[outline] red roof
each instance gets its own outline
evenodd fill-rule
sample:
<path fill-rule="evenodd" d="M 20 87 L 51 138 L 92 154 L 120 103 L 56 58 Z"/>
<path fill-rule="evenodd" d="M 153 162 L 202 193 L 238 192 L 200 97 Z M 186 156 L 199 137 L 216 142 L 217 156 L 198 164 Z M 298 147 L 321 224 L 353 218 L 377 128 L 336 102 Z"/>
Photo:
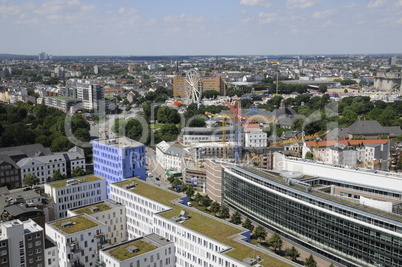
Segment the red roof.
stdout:
<path fill-rule="evenodd" d="M 355 146 L 361 144 L 385 144 L 390 140 L 386 139 L 371 139 L 369 140 L 340 140 L 322 141 L 318 142 L 314 141 L 306 141 L 306 146 L 311 147 L 316 146 L 323 147 L 327 147 L 335 145 L 337 143 L 343 144 L 346 145 L 350 145 Z"/>

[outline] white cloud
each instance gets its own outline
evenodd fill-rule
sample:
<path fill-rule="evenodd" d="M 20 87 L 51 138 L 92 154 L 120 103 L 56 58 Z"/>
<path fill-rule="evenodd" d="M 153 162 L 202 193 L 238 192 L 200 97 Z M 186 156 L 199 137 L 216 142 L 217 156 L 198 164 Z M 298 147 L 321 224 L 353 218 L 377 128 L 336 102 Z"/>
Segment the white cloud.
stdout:
<path fill-rule="evenodd" d="M 326 22 L 323 24 L 323 27 L 328 27 L 332 25 L 333 25 L 333 24 L 332 20 L 330 20 Z"/>
<path fill-rule="evenodd" d="M 320 0 L 288 0 L 287 2 L 287 6 L 290 8 L 307 8 L 312 7 L 318 4 L 319 4 Z"/>
<path fill-rule="evenodd" d="M 259 20 L 261 24 L 269 24 L 277 20 L 278 14 L 274 13 L 260 13 L 259 16 Z"/>
<path fill-rule="evenodd" d="M 314 12 L 312 15 L 312 18 L 317 19 L 322 19 L 332 15 L 336 13 L 336 11 L 332 9 L 327 10 Z"/>
<path fill-rule="evenodd" d="M 185 14 L 181 14 L 179 15 L 172 15 L 166 16 L 164 17 L 164 21 L 169 22 L 194 22 L 199 23 L 204 21 L 204 18 L 200 16 L 196 16 Z"/>
<path fill-rule="evenodd" d="M 46 0 L 35 12 L 39 14 L 45 14 L 66 13 L 72 13 L 89 12 L 94 10 L 96 6 L 92 5 L 89 5 L 83 4 L 78 0 Z"/>
<path fill-rule="evenodd" d="M 402 18 L 401 18 L 397 20 L 394 22 L 397 24 L 402 24 Z"/>
<path fill-rule="evenodd" d="M 245 19 L 244 19 L 239 22 L 243 25 L 244 25 L 249 23 L 253 21 L 254 19 L 250 17 Z"/>
<path fill-rule="evenodd" d="M 21 11 L 21 9 L 17 6 L 9 6 L 3 5 L 5 6 L 0 6 L 0 17 L 5 17 L 19 14 Z"/>
<path fill-rule="evenodd" d="M 367 7 L 370 8 L 377 8 L 383 6 L 386 2 L 386 0 L 374 0 L 376 1 L 372 1 L 368 3 Z"/>
<path fill-rule="evenodd" d="M 272 6 L 272 3 L 269 2 L 265 0 L 241 0 L 240 3 L 241 5 L 250 6 L 263 6 L 268 7 Z"/>
<path fill-rule="evenodd" d="M 402 7 L 402 0 L 398 0 L 400 1 L 397 1 L 396 5 L 395 3 L 396 7 Z"/>

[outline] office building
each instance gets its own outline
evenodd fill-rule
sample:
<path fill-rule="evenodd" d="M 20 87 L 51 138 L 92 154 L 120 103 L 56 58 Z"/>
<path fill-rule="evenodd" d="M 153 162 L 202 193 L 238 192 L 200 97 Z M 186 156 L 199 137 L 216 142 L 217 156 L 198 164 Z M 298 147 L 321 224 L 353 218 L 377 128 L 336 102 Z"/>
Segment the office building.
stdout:
<path fill-rule="evenodd" d="M 249 131 L 245 133 L 245 147 L 248 148 L 263 147 L 267 147 L 267 142 L 268 140 L 267 133 L 262 131 L 260 128 L 259 130 L 255 130 Z"/>
<path fill-rule="evenodd" d="M 389 57 L 389 66 L 395 66 L 397 62 L 397 58 L 395 54 L 394 57 L 393 55 L 390 59 Z"/>
<path fill-rule="evenodd" d="M 58 252 L 58 261 L 60 267 L 80 266 L 85 267 L 95 266 L 97 255 L 104 244 L 104 234 L 107 229 L 105 225 L 85 214 L 58 220 L 47 223 L 45 227 L 47 237 L 57 244 Z"/>
<path fill-rule="evenodd" d="M 0 155 L 0 187 L 7 186 L 7 188 L 12 189 L 17 188 L 21 186 L 22 182 L 21 183 L 20 169 L 16 163 L 10 158 L 10 156 L 3 154 L 5 155 Z"/>
<path fill-rule="evenodd" d="M 110 199 L 103 200 L 104 201 L 74 209 L 68 211 L 68 216 L 73 216 L 81 214 L 86 214 L 91 217 L 103 223 L 107 226 L 107 231 L 105 234 L 105 241 L 110 244 L 118 244 L 122 242 L 127 240 L 127 230 L 126 213 L 125 206 Z"/>
<path fill-rule="evenodd" d="M 67 210 L 99 202 L 106 199 L 106 183 L 105 179 L 92 175 L 90 176 L 85 176 L 78 178 L 64 180 L 48 183 L 44 185 L 45 192 L 48 196 L 53 198 L 54 203 L 53 206 L 55 217 L 55 219 L 63 218 L 67 216 Z"/>
<path fill-rule="evenodd" d="M 109 188 L 111 183 L 118 182 L 130 177 L 138 177 L 144 181 L 146 178 L 145 160 L 146 150 L 145 145 L 141 143 L 123 136 L 114 139 L 100 140 L 96 140 L 92 142 L 93 148 L 93 154 L 94 174 L 106 179 L 108 186 L 108 196 L 109 194 Z"/>
<path fill-rule="evenodd" d="M 22 223 L 20 220 L 13 220 L 11 221 L 0 223 L 0 266 L 21 266 L 44 267 L 45 265 L 44 259 L 45 241 L 43 228 L 30 219 Z"/>
<path fill-rule="evenodd" d="M 73 107 L 82 103 L 82 101 L 78 99 L 74 98 L 71 98 L 63 96 L 48 96 L 44 98 L 44 103 L 46 106 L 53 107 L 62 111 L 65 113 L 69 112 L 71 109 Z"/>
<path fill-rule="evenodd" d="M 180 144 L 170 144 L 164 141 L 162 141 L 156 145 L 156 158 L 157 162 L 161 165 L 163 169 L 168 170 L 175 170 L 181 172 L 186 165 L 185 162 L 185 156 L 190 154 L 187 148 Z"/>
<path fill-rule="evenodd" d="M 226 82 L 225 84 L 226 78 L 223 76 L 217 75 L 210 73 L 202 73 L 199 78 L 198 88 L 201 92 L 211 90 L 217 91 L 220 95 L 224 95 L 226 90 Z M 173 91 L 174 97 L 179 97 L 184 98 L 187 96 L 187 92 L 189 85 L 186 80 L 186 73 L 184 72 L 178 75 L 173 78 Z"/>
<path fill-rule="evenodd" d="M 232 166 L 223 169 L 222 188 L 223 202 L 265 226 L 281 233 L 294 241 L 302 243 L 303 245 L 347 266 L 402 266 L 402 215 L 382 211 L 351 201 L 346 198 L 326 193 L 326 189 L 320 190 L 313 187 L 314 183 L 309 183 L 308 179 L 304 180 L 294 179 L 286 176 L 282 177 L 250 167 L 240 167 Z"/>
<path fill-rule="evenodd" d="M 89 110 L 93 109 L 97 112 L 101 112 L 101 113 L 105 111 L 105 107 L 104 88 L 99 84 L 98 84 L 96 80 L 90 80 L 73 78 L 67 81 L 67 87 L 71 88 L 77 92 L 75 94 L 77 99 L 81 100 L 83 104 L 83 108 Z"/>
<path fill-rule="evenodd" d="M 39 53 L 38 57 L 39 61 L 44 61 L 48 59 L 48 57 L 47 53 L 43 52 L 42 52 L 40 53 Z"/>
<path fill-rule="evenodd" d="M 138 238 L 113 246 L 100 250 L 100 257 L 97 265 L 105 267 L 108 266 L 120 267 L 139 266 L 155 266 L 172 267 L 176 266 L 175 263 L 174 243 L 162 237 L 155 234 L 151 234 Z"/>
<path fill-rule="evenodd" d="M 187 197 L 169 190 L 165 190 L 148 184 L 138 179 L 111 184 L 111 198 L 116 201 L 126 206 L 127 222 L 128 231 L 130 239 L 154 233 L 174 243 L 175 247 L 176 266 L 180 267 L 189 266 L 199 267 L 226 266 L 235 267 L 251 265 L 250 258 L 257 263 L 253 250 L 253 245 L 249 246 L 250 232 L 244 228 L 224 222 L 214 217 L 208 216 L 198 210 L 187 208 Z M 279 259 L 275 259 L 264 253 L 258 253 L 260 266 L 279 266 L 283 263 Z"/>

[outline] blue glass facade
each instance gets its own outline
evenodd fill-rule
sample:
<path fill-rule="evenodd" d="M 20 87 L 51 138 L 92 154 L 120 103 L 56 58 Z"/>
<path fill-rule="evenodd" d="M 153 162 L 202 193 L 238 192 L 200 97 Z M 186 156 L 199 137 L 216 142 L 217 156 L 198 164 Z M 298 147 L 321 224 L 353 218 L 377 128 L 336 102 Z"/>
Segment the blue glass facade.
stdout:
<path fill-rule="evenodd" d="M 93 141 L 93 154 L 94 174 L 101 177 L 105 178 L 107 182 L 107 191 L 109 196 L 109 188 L 111 183 L 117 182 L 132 177 L 138 177 L 145 181 L 146 179 L 146 170 L 145 166 L 146 148 L 144 145 L 131 139 L 133 146 L 127 146 L 127 140 L 131 140 L 126 138 L 125 139 L 125 145 L 120 144 L 118 139 L 110 141 L 109 140 Z"/>

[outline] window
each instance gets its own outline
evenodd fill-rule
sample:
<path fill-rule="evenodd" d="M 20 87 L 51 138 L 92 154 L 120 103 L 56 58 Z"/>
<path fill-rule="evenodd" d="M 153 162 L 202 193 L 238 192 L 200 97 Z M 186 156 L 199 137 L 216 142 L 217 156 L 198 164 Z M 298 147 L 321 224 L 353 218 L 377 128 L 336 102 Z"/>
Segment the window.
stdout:
<path fill-rule="evenodd" d="M 41 245 L 41 241 L 35 241 L 35 246 L 40 246 Z"/>

